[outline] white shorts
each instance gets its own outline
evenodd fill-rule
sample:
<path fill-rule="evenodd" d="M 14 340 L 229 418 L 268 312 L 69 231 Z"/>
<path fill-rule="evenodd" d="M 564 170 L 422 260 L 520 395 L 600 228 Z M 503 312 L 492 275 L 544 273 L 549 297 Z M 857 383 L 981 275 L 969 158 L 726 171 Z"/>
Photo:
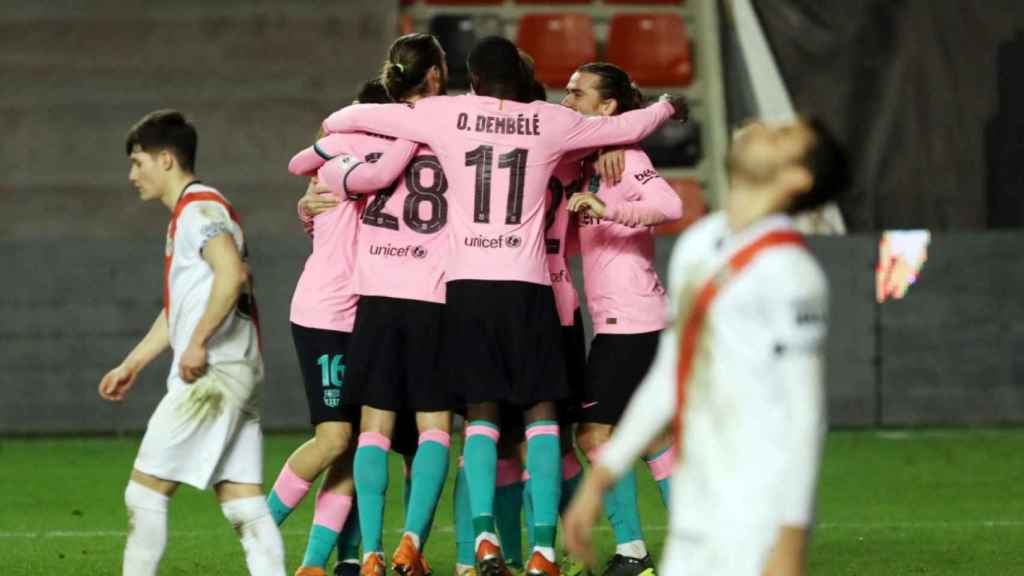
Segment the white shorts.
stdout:
<path fill-rule="evenodd" d="M 190 385 L 172 381 L 167 392 L 151 416 L 134 465 L 135 469 L 161 479 L 187 484 L 203 490 L 223 481 L 251 484 L 262 484 L 262 435 L 258 413 L 253 401 L 261 379 L 261 371 L 244 365 L 210 366 L 206 375 Z"/>
<path fill-rule="evenodd" d="M 663 546 L 662 559 L 659 565 L 658 573 L 676 576 L 761 576 L 775 540 L 775 534 L 764 530 L 758 530 L 753 533 L 741 529 L 730 537 L 714 538 L 710 532 L 685 532 L 673 529 L 667 536 Z"/>

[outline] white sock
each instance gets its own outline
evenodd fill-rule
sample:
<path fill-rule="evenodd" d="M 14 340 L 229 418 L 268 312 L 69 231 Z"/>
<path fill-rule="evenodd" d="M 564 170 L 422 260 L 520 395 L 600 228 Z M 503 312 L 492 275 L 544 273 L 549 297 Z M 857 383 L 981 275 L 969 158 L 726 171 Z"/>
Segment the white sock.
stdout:
<path fill-rule="evenodd" d="M 481 543 L 486 540 L 497 546 L 500 546 L 498 538 L 496 534 L 491 532 L 483 532 L 475 538 L 475 549 L 478 549 Z"/>
<path fill-rule="evenodd" d="M 419 550 L 420 548 L 420 539 L 418 535 L 414 533 L 410 532 L 404 532 L 403 536 L 409 536 L 413 543 L 416 549 Z"/>
<path fill-rule="evenodd" d="M 462 576 L 475 568 L 473 565 L 468 565 L 456 563 L 455 568 L 455 572 L 458 576 Z"/>
<path fill-rule="evenodd" d="M 555 552 L 554 548 L 548 547 L 535 546 L 534 549 L 535 552 L 540 552 L 544 558 L 551 562 L 555 562 Z"/>
<path fill-rule="evenodd" d="M 222 502 L 221 506 L 224 516 L 233 526 L 238 534 L 245 553 L 247 565 L 252 576 L 285 576 L 283 541 L 277 526 L 274 522 L 264 497 L 254 496 Z"/>
<path fill-rule="evenodd" d="M 167 542 L 167 521 L 168 497 L 133 481 L 129 481 L 125 494 L 125 502 L 129 516 L 129 532 L 124 552 L 123 565 L 123 576 L 155 576 Z"/>
<path fill-rule="evenodd" d="M 648 555 L 644 540 L 635 540 L 622 544 L 618 544 L 616 547 L 616 554 L 637 559 L 642 559 Z"/>

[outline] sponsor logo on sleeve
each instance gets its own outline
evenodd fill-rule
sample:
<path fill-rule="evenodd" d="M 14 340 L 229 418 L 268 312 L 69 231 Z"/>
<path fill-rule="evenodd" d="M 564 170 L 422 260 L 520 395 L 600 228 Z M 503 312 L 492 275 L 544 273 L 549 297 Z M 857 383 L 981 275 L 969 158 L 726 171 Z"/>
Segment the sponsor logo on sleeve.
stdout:
<path fill-rule="evenodd" d="M 636 180 L 642 185 L 645 185 L 652 180 L 659 177 L 658 173 L 652 168 L 644 169 L 644 170 L 633 175 Z"/>

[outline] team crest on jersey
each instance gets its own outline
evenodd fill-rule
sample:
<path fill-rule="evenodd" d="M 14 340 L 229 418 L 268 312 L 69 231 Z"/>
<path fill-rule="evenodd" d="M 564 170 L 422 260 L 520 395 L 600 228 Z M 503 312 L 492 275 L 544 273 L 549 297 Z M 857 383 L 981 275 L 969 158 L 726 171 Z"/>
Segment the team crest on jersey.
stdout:
<path fill-rule="evenodd" d="M 323 401 L 326 406 L 332 408 L 336 408 L 340 404 L 340 400 L 341 390 L 337 388 L 332 388 L 324 390 Z"/>

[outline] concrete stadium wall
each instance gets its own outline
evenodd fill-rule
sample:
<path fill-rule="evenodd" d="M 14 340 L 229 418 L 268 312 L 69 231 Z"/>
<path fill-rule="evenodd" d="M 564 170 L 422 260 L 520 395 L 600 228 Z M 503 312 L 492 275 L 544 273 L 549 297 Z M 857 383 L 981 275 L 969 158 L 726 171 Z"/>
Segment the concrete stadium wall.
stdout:
<path fill-rule="evenodd" d="M 923 275 L 905 300 L 877 306 L 873 303 L 873 274 L 876 237 L 814 238 L 811 243 L 827 270 L 832 286 L 832 330 L 829 341 L 828 398 L 831 424 L 845 426 L 1024 423 L 1024 304 L 1019 296 L 1024 274 L 1018 255 L 1024 244 L 1023 233 L 976 233 L 935 237 Z M 164 389 L 168 361 L 166 357 L 147 370 L 126 402 L 116 406 L 99 400 L 95 389 L 104 372 L 115 365 L 144 333 L 160 308 L 162 237 L 154 233 L 148 239 L 130 242 L 102 239 L 0 242 L 0 256 L 5 272 L 0 292 L 0 433 L 81 433 L 141 430 Z M 252 259 L 264 328 L 264 343 L 268 377 L 265 390 L 264 421 L 268 430 L 305 428 L 307 413 L 288 326 L 289 299 L 309 248 L 297 224 L 288 234 L 252 238 Z M 663 271 L 673 239 L 659 241 L 658 260 Z"/>

